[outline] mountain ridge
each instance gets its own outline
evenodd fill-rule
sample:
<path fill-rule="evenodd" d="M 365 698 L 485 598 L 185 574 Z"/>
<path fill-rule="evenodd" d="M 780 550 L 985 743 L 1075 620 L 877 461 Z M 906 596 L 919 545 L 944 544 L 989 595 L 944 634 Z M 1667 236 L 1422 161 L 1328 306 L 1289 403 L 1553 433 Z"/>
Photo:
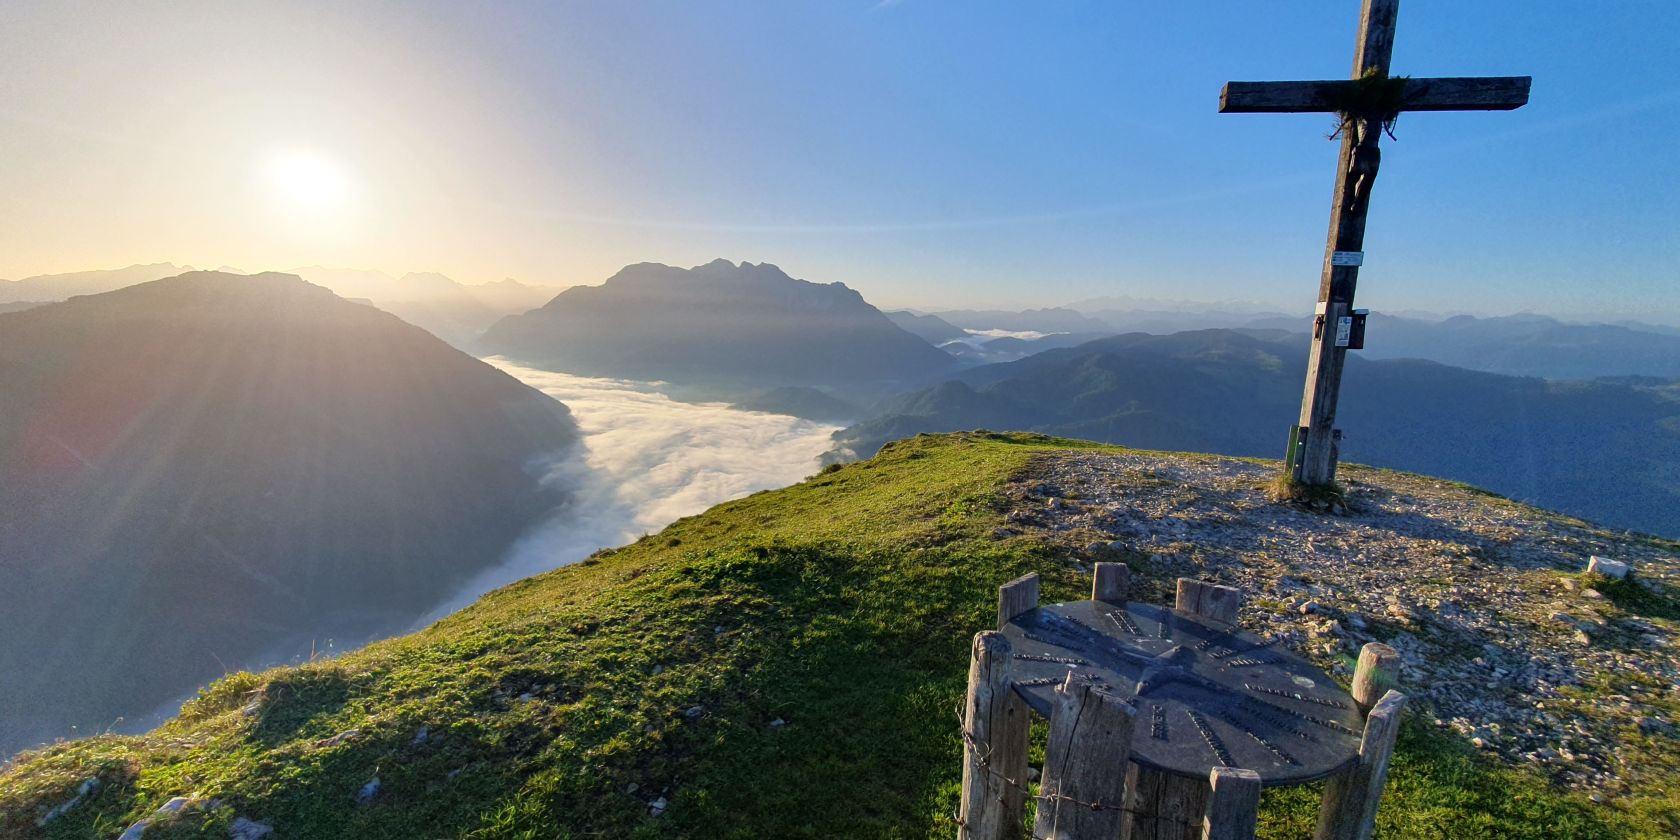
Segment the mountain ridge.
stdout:
<path fill-rule="evenodd" d="M 310 638 L 353 641 L 404 628 L 473 572 L 494 562 L 523 530 L 565 499 L 561 488 L 543 488 L 534 461 L 564 451 L 578 440 L 575 425 L 562 405 L 388 313 L 345 300 L 291 275 L 193 272 L 0 316 L 0 562 L 10 586 L 0 597 L 0 672 L 13 676 L 0 686 L 0 749 L 126 716 L 135 719 L 235 664 L 308 652 Z"/>
<path fill-rule="evenodd" d="M 720 259 L 687 270 L 652 262 L 628 265 L 598 286 L 579 286 L 566 290 L 539 309 L 497 322 L 478 345 L 480 351 L 572 373 L 642 380 L 670 381 L 680 386 L 708 386 L 725 399 L 743 392 L 785 386 L 816 387 L 849 402 L 866 401 L 957 368 L 954 359 L 899 327 L 844 283 L 819 284 L 793 278 L 772 264 L 735 263 Z"/>

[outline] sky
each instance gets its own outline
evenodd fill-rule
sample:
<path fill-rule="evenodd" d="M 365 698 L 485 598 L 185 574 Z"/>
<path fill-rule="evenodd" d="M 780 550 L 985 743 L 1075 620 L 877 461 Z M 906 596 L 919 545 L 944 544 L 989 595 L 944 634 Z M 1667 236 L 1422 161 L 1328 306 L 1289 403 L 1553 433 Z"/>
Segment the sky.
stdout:
<path fill-rule="evenodd" d="M 1218 115 L 1217 96 L 1224 81 L 1346 77 L 1359 13 L 1354 0 L 1038 3 L 835 0 L 831 2 L 387 3 L 11 0 L 0 9 L 0 278 L 163 261 L 259 270 L 318 265 L 444 273 L 468 283 L 511 277 L 555 286 L 600 282 L 627 263 L 701 264 L 717 257 L 779 264 L 796 278 L 849 284 L 878 305 L 924 308 L 1049 306 L 1108 295 L 1210 302 L 1244 301 L 1309 312 L 1316 293 L 1337 148 L 1329 115 Z M 1415 114 L 1401 117 L 1374 192 L 1358 301 L 1376 309 L 1680 320 L 1680 5 L 1669 0 L 1498 3 L 1405 0 L 1392 70 L 1403 75 L 1533 75 L 1532 103 L 1516 112 Z"/>

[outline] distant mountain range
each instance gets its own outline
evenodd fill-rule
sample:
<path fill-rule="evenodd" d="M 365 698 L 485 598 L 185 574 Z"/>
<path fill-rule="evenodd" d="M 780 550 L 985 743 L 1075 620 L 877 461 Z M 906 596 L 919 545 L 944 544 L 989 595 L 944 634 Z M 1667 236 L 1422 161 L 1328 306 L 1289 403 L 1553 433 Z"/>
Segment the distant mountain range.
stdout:
<path fill-rule="evenodd" d="M 578 434 L 564 406 L 397 318 L 288 275 L 196 272 L 0 316 L 0 581 L 0 756 L 42 739 L 101 730 L 120 716 L 141 717 L 228 669 L 305 653 L 334 639 L 349 644 L 406 627 L 475 572 L 495 563 L 520 532 L 566 500 L 562 489 L 541 485 L 535 466 L 572 446 Z"/>
<path fill-rule="evenodd" d="M 899 327 L 855 291 L 840 283 L 820 284 L 794 279 L 772 264 L 734 263 L 721 259 L 688 270 L 649 262 L 625 267 L 600 286 L 573 286 L 539 309 L 498 321 L 476 346 L 481 352 L 506 356 L 531 364 L 577 374 L 672 382 L 683 392 L 733 399 L 742 394 L 787 386 L 815 388 L 848 402 L 868 401 L 931 381 L 959 367 L 951 356 Z"/>
<path fill-rule="evenodd" d="M 884 313 L 891 321 L 903 329 L 936 346 L 969 338 L 971 333 L 935 315 L 918 314 L 911 311 L 889 311 Z"/>
<path fill-rule="evenodd" d="M 967 330 L 997 330 L 1015 332 L 1063 333 L 1093 333 L 1108 332 L 1111 328 L 1107 323 L 1071 309 L 1063 308 L 1044 308 L 1020 311 L 996 310 L 944 310 L 930 313 L 946 322 Z"/>
<path fill-rule="evenodd" d="M 1560 379 L 1583 379 L 1610 376 L 1638 375 L 1680 378 L 1680 335 L 1618 325 L 1565 323 L 1547 316 L 1523 315 L 1487 318 L 1460 315 L 1439 322 L 1372 314 L 1367 329 L 1367 348 L 1361 353 L 1368 358 L 1418 358 L 1489 372 Z"/>
<path fill-rule="evenodd" d="M 344 298 L 368 301 L 458 346 L 470 343 L 500 317 L 538 307 L 558 293 L 560 288 L 525 284 L 511 279 L 476 285 L 459 283 L 436 272 L 413 272 L 397 278 L 380 271 L 311 266 L 286 272 L 327 288 Z M 0 304 L 61 301 L 76 295 L 95 294 L 180 274 L 194 269 L 170 263 L 156 263 L 111 270 L 100 270 L 35 276 L 16 281 L 0 281 Z M 244 274 L 241 270 L 224 268 L 227 273 Z"/>
<path fill-rule="evenodd" d="M 1367 360 L 1355 354 L 1348 361 L 1338 424 L 1347 435 L 1341 449 L 1342 459 L 1463 480 L 1510 496 L 1622 527 L 1680 536 L 1680 479 L 1673 471 L 1680 458 L 1680 387 L 1655 381 L 1554 381 L 1477 372 L 1419 360 Z M 879 406 L 876 417 L 837 433 L 835 458 L 869 456 L 884 442 L 918 433 L 969 429 L 1028 430 L 1157 449 L 1278 457 L 1298 410 L 1307 346 L 1300 336 L 1280 331 L 1206 330 L 1164 336 L 1129 334 L 1045 352 L 1011 363 L 977 367 Z"/>

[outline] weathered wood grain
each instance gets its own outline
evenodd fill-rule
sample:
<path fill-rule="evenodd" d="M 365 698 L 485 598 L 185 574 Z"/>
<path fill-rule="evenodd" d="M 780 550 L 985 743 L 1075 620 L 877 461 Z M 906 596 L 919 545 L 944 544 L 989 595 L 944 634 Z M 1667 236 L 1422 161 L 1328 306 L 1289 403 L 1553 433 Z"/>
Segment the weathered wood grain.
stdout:
<path fill-rule="evenodd" d="M 1093 577 L 1092 600 L 1122 605 L 1127 600 L 1130 581 L 1130 569 L 1124 562 L 1098 562 L 1094 564 Z"/>
<path fill-rule="evenodd" d="M 1210 787 L 1205 780 L 1160 772 L 1129 762 L 1126 780 L 1131 802 L 1121 837 L 1131 840 L 1201 840 Z"/>
<path fill-rule="evenodd" d="M 1120 698 L 1070 674 L 1059 689 L 1051 718 L 1033 836 L 1042 840 L 1087 840 L 1120 837 L 1126 800 L 1126 774 L 1115 771 L 1131 753 L 1136 710 Z"/>
<path fill-rule="evenodd" d="M 997 626 L 1000 630 L 1014 618 L 1037 607 L 1039 603 L 1040 581 L 1037 573 L 1030 573 L 1000 586 L 998 593 L 998 615 Z"/>
<path fill-rule="evenodd" d="M 1402 111 L 1436 111 L 1512 110 L 1528 103 L 1532 78 L 1525 76 L 1507 77 L 1450 77 L 1407 79 L 1402 96 Z M 1279 113 L 1334 112 L 1356 83 L 1350 80 L 1315 80 L 1311 81 L 1228 82 L 1221 91 L 1220 113 Z"/>
<path fill-rule="evenodd" d="M 1262 780 L 1257 772 L 1244 769 L 1217 767 L 1212 769 L 1209 780 L 1209 798 L 1203 825 L 1202 840 L 1253 840 L 1256 833 Z"/>
<path fill-rule="evenodd" d="M 1013 840 L 1021 835 L 1024 816 L 1030 710 L 1016 694 L 1011 681 L 1011 644 L 1002 634 L 995 631 L 983 631 L 974 637 L 964 720 L 964 760 L 958 836 L 960 840 Z"/>
<path fill-rule="evenodd" d="M 1177 578 L 1175 609 L 1213 620 L 1232 624 L 1236 623 L 1243 598 L 1241 589 L 1187 578 Z"/>
<path fill-rule="evenodd" d="M 1374 829 L 1376 812 L 1380 802 L 1406 698 L 1397 691 L 1389 691 L 1374 706 L 1368 716 L 1361 744 L 1359 762 L 1351 770 L 1327 780 L 1314 840 L 1369 840 Z"/>
<path fill-rule="evenodd" d="M 1368 712 L 1375 703 L 1388 692 L 1398 688 L 1398 670 L 1402 662 L 1398 652 L 1390 646 L 1372 641 L 1361 648 L 1353 677 L 1350 694 L 1363 711 Z"/>

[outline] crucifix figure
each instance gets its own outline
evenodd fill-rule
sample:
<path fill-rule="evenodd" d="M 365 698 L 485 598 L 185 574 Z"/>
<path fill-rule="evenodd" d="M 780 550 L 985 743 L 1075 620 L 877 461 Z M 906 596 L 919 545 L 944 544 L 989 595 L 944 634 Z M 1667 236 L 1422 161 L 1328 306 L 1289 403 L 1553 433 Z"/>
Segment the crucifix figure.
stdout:
<path fill-rule="evenodd" d="M 1227 82 L 1221 94 L 1221 113 L 1279 113 L 1324 112 L 1341 114 L 1342 141 L 1303 402 L 1297 426 L 1291 429 L 1286 458 L 1287 475 L 1304 484 L 1327 485 L 1334 483 L 1339 432 L 1334 426 L 1340 379 L 1354 324 L 1353 304 L 1371 190 L 1380 162 L 1379 139 L 1401 111 L 1511 110 L 1527 104 L 1531 77 L 1421 78 L 1389 77 L 1389 69 L 1399 0 L 1364 0 L 1350 81 Z"/>

